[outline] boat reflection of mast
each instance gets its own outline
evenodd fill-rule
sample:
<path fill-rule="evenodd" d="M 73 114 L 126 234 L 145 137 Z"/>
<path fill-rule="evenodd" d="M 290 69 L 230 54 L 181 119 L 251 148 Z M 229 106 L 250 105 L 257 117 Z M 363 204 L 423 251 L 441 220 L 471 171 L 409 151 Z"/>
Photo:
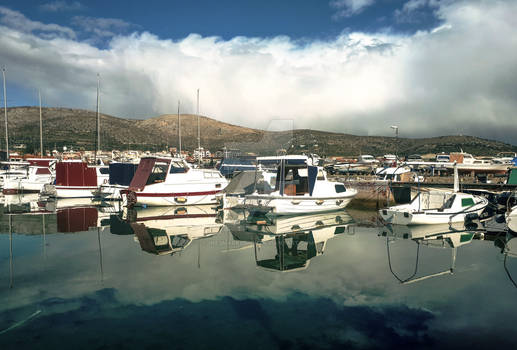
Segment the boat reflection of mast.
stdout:
<path fill-rule="evenodd" d="M 100 228 L 98 225 L 97 227 L 98 241 L 99 251 L 100 273 L 101 271 L 101 283 L 103 283 L 103 265 L 102 252 L 100 236 Z"/>
<path fill-rule="evenodd" d="M 12 216 L 10 215 L 8 215 L 9 230 L 9 234 L 10 258 L 10 278 L 9 289 L 12 289 L 13 287 L 14 282 L 13 279 L 13 251 L 12 232 Z"/>
<path fill-rule="evenodd" d="M 391 262 L 390 247 L 390 240 L 388 236 L 386 238 L 387 250 L 388 262 L 390 271 L 397 280 L 402 284 L 409 284 L 417 282 L 431 278 L 443 275 L 451 274 L 452 275 L 454 271 L 457 253 L 457 247 L 452 247 L 451 267 L 447 270 L 427 275 L 420 277 L 414 278 L 418 272 L 418 268 L 420 247 L 420 240 L 414 240 L 417 245 L 417 250 L 416 259 L 414 273 L 405 279 L 401 279 L 393 270 Z"/>

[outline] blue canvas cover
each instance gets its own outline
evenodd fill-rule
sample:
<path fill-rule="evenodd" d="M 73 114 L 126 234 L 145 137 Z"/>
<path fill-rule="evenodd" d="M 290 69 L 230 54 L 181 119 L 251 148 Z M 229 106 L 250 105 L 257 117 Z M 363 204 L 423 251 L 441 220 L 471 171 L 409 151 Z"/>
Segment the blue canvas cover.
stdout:
<path fill-rule="evenodd" d="M 309 194 L 312 196 L 314 188 L 318 173 L 318 167 L 314 166 L 308 166 L 308 170 L 309 190 Z"/>
<path fill-rule="evenodd" d="M 127 163 L 113 163 L 109 165 L 109 184 L 116 185 L 129 186 L 139 164 Z"/>

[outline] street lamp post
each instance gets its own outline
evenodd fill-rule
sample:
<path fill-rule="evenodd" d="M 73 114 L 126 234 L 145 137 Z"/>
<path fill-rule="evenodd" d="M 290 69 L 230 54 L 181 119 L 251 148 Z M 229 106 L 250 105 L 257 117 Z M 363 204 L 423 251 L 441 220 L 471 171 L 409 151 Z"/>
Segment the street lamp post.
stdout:
<path fill-rule="evenodd" d="M 398 136 L 399 130 L 398 126 L 393 125 L 389 127 L 393 129 L 394 129 L 395 133 L 396 140 L 395 141 L 396 144 L 394 145 L 396 146 L 395 155 L 397 158 L 398 160 L 397 152 L 398 154 Z"/>

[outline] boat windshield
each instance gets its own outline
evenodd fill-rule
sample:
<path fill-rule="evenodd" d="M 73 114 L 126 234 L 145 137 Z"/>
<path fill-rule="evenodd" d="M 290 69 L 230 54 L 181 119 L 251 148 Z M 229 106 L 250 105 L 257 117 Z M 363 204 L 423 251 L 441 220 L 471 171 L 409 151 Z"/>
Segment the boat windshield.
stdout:
<path fill-rule="evenodd" d="M 146 185 L 148 185 L 156 183 L 164 182 L 166 177 L 168 168 L 168 164 L 163 162 L 156 162 L 147 180 Z"/>
<path fill-rule="evenodd" d="M 174 161 L 170 163 L 172 164 L 171 165 L 169 173 L 173 174 L 174 173 L 185 173 L 189 170 L 188 169 L 182 162 Z"/>

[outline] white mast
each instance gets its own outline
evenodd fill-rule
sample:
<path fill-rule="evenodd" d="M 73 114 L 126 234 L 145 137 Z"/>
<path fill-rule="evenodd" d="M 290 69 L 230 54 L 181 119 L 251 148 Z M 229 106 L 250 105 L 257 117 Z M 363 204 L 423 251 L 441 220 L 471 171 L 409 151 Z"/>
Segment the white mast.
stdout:
<path fill-rule="evenodd" d="M 41 95 L 40 91 L 38 88 L 39 105 L 40 131 L 40 156 L 44 156 L 43 144 L 42 129 L 42 110 Z"/>
<path fill-rule="evenodd" d="M 96 113 L 97 129 L 96 127 L 97 138 L 95 156 L 95 161 L 96 163 L 97 154 L 100 150 L 100 116 L 99 112 L 100 104 L 100 76 L 98 72 L 97 74 L 97 102 Z"/>
<path fill-rule="evenodd" d="M 179 156 L 181 159 L 181 149 L 182 151 L 181 142 L 181 128 L 180 111 L 180 102 L 178 99 L 178 134 L 179 152 Z"/>
<path fill-rule="evenodd" d="M 198 165 L 202 164 L 201 163 L 202 153 L 201 155 L 200 138 L 200 124 L 199 105 L 199 87 L 197 90 L 197 114 L 198 140 Z"/>
<path fill-rule="evenodd" d="M 4 66 L 2 70 L 3 80 L 3 84 L 4 104 L 4 111 L 5 121 L 5 125 L 6 153 L 6 160 L 9 161 L 9 151 L 8 132 L 8 125 L 7 110 L 6 93 L 6 89 L 5 68 Z"/>

